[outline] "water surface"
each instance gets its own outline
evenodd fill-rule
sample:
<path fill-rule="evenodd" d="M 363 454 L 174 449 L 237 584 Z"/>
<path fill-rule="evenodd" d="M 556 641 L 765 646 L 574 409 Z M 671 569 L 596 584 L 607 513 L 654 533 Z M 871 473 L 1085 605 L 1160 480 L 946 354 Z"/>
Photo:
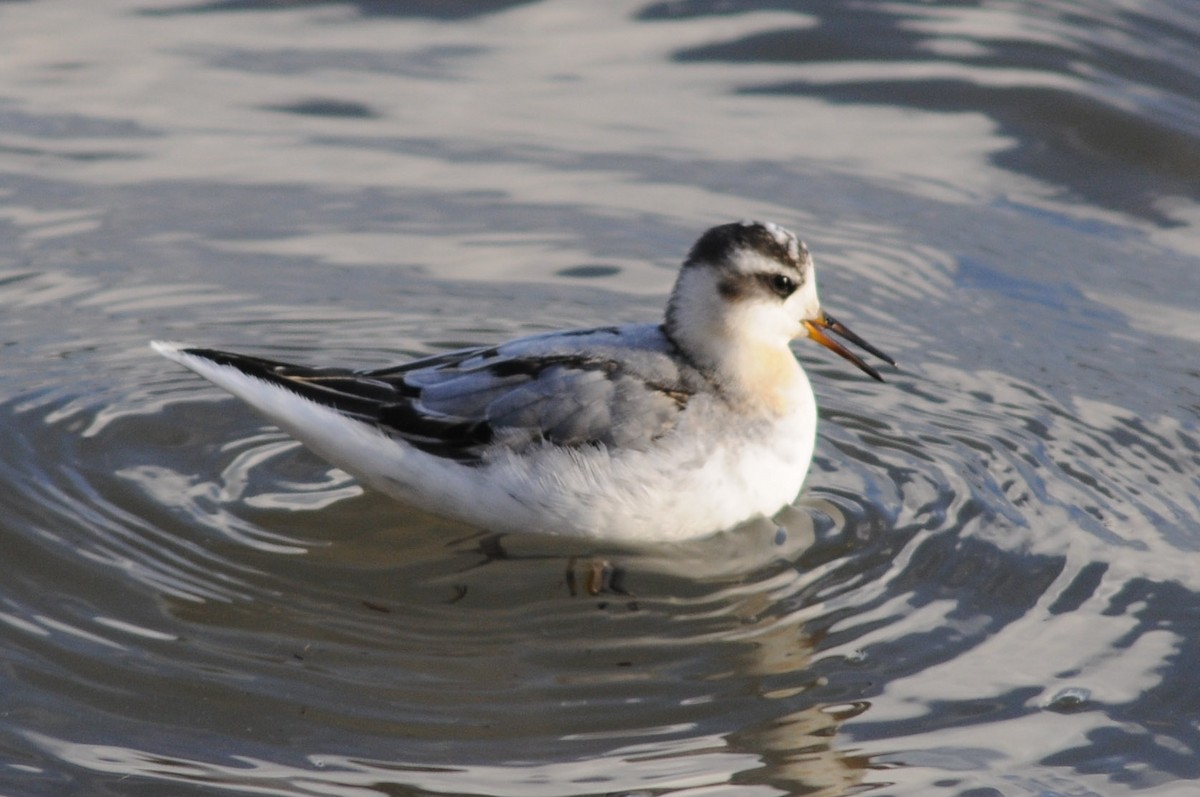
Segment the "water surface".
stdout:
<path fill-rule="evenodd" d="M 497 2 L 493 3 L 34 1 L 0 5 L 0 330 L 4 343 L 0 387 L 0 790 L 10 794 L 547 795 L 1183 795 L 1200 775 L 1200 454 L 1197 314 L 1200 28 L 1188 3 Z M 821 438 L 807 488 L 785 513 L 688 546 L 606 551 L 556 539 L 507 539 L 499 558 L 481 531 L 417 513 L 363 490 L 229 398 L 148 351 L 149 338 L 181 339 L 307 362 L 371 366 L 546 329 L 656 319 L 682 253 L 705 226 L 743 217 L 770 218 L 799 231 L 816 253 L 826 307 L 902 363 L 880 386 L 813 346 L 796 345 L 822 403 Z M 631 596 L 572 597 L 566 567 L 598 554 L 620 561 Z"/>

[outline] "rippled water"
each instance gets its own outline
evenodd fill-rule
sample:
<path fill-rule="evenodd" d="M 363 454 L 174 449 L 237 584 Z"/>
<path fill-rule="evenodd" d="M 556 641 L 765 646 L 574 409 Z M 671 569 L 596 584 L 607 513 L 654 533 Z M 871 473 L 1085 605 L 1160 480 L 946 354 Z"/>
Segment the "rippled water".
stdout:
<path fill-rule="evenodd" d="M 0 791 L 6 794 L 551 795 L 1032 795 L 1192 794 L 1200 774 L 1200 316 L 1195 274 L 1200 262 L 1200 27 L 1190 3 L 483 2 L 33 2 L 0 4 L 0 363 Z M 572 541 L 506 538 L 500 553 L 483 532 L 418 514 L 362 489 L 224 395 L 148 351 L 149 338 L 182 339 L 304 361 L 372 365 L 549 328 L 655 318 L 683 251 L 705 226 L 740 217 L 769 217 L 801 232 L 818 257 L 826 306 L 902 362 L 887 384 L 873 384 L 813 346 L 797 346 L 822 401 L 821 439 L 808 485 L 792 510 L 682 548 L 582 549 Z M 621 563 L 629 596 L 572 597 L 568 575 L 601 554 Z"/>

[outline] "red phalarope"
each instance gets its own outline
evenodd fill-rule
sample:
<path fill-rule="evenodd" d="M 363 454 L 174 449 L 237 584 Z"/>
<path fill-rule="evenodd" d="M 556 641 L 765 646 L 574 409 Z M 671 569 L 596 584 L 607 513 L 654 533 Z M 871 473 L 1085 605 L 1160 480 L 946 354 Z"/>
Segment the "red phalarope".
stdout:
<path fill-rule="evenodd" d="M 537 532 L 616 540 L 676 541 L 708 535 L 754 517 L 772 515 L 795 498 L 804 482 L 815 444 L 817 410 L 809 379 L 789 348 L 790 340 L 805 334 L 882 382 L 877 372 L 825 332 L 832 332 L 895 366 L 895 362 L 825 313 L 819 305 L 812 257 L 793 233 L 771 223 L 744 222 L 712 227 L 691 248 L 668 301 L 664 322 L 551 333 L 435 356 L 389 368 L 368 371 L 298 366 L 245 355 L 162 342 L 151 344 L 158 351 L 242 399 L 322 457 L 376 489 L 412 505 L 495 532 Z"/>

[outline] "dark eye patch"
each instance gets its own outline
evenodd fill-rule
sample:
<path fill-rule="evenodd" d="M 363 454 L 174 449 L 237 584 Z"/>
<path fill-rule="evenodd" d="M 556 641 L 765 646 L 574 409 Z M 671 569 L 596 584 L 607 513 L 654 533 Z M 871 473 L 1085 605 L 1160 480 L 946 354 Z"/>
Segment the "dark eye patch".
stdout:
<path fill-rule="evenodd" d="M 773 293 L 782 299 L 788 298 L 798 287 L 796 280 L 786 274 L 774 273 L 757 275 L 761 282 Z"/>

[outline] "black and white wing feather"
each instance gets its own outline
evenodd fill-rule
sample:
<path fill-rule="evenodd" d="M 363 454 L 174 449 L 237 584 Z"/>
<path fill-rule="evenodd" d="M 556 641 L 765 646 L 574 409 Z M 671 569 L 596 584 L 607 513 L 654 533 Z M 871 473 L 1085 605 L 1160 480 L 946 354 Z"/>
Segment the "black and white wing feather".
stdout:
<path fill-rule="evenodd" d="M 498 346 L 463 350 L 384 369 L 367 371 L 302 366 L 210 349 L 184 348 L 182 353 L 234 369 L 370 425 L 425 452 L 466 464 L 482 463 L 495 447 L 518 450 L 545 443 L 568 448 L 591 446 L 643 449 L 673 428 L 696 388 L 697 373 L 682 368 L 671 354 L 671 345 L 659 327 L 647 325 L 552 334 L 522 339 Z"/>

